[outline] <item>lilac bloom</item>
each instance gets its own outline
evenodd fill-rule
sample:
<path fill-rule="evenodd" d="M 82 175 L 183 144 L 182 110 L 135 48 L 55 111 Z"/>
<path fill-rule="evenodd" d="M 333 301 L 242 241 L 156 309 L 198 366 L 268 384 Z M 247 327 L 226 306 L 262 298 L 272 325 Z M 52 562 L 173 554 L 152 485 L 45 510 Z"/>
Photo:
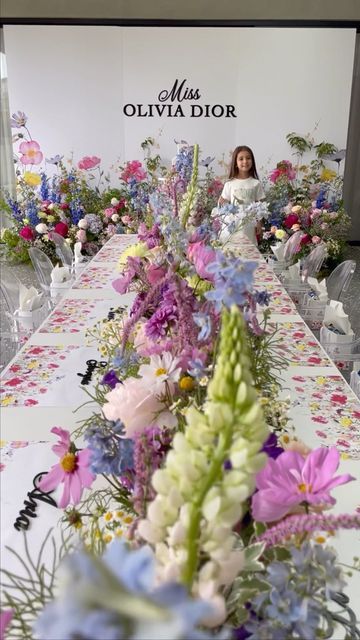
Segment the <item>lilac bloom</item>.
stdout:
<path fill-rule="evenodd" d="M 10 119 L 10 126 L 13 128 L 19 128 L 24 127 L 26 123 L 28 118 L 24 112 L 19 111 L 17 112 L 12 114 L 12 116 Z"/>

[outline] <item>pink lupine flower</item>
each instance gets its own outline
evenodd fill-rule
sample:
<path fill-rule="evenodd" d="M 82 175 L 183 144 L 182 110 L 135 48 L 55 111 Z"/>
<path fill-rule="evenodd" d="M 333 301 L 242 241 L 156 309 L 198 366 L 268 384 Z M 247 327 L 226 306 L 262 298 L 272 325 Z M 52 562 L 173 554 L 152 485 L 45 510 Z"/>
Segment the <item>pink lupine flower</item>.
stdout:
<path fill-rule="evenodd" d="M 40 489 L 45 492 L 52 491 L 60 484 L 64 484 L 64 488 L 62 496 L 59 503 L 59 508 L 65 508 L 69 503 L 76 504 L 80 501 L 84 487 L 90 488 L 95 478 L 95 477 L 89 470 L 89 465 L 91 453 L 90 449 L 76 450 L 70 439 L 70 433 L 66 430 L 54 426 L 50 431 L 59 436 L 60 440 L 52 449 L 56 455 L 60 457 L 60 462 L 52 466 L 49 472 L 44 476 L 39 484 Z"/>
<path fill-rule="evenodd" d="M 20 158 L 20 162 L 25 165 L 30 164 L 40 164 L 43 158 L 43 154 L 40 150 L 39 144 L 33 140 L 28 141 L 23 141 L 20 145 L 19 150 L 21 154 L 22 154 Z"/>
<path fill-rule="evenodd" d="M 252 497 L 252 512 L 255 520 L 265 522 L 272 522 L 280 519 L 300 505 L 306 504 L 311 505 L 332 505 L 336 502 L 334 498 L 330 496 L 330 491 L 337 486 L 356 479 L 348 474 L 333 477 L 339 465 L 340 454 L 336 447 L 314 449 L 305 459 L 300 453 L 293 451 L 286 451 L 275 460 L 269 459 L 265 468 L 259 472 L 256 478 L 257 493 Z"/>
<path fill-rule="evenodd" d="M 84 156 L 78 163 L 78 168 L 80 169 L 87 170 L 95 168 L 100 164 L 101 160 L 101 159 L 96 156 Z"/>

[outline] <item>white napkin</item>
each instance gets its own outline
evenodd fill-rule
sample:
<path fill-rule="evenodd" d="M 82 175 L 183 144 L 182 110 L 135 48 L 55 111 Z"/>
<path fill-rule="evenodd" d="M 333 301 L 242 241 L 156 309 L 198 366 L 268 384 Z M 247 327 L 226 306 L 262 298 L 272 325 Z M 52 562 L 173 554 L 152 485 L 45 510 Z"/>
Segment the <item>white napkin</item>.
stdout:
<path fill-rule="evenodd" d="M 71 274 L 69 269 L 67 266 L 59 267 L 57 264 L 53 269 L 51 273 L 51 281 L 53 286 L 57 286 L 60 284 L 65 283 L 71 280 Z"/>
<path fill-rule="evenodd" d="M 310 277 L 308 279 L 308 284 L 312 290 L 316 291 L 317 294 L 320 301 L 324 301 L 327 300 L 328 296 L 327 292 L 326 281 L 325 279 L 320 282 L 318 282 L 316 278 Z"/>
<path fill-rule="evenodd" d="M 271 249 L 276 257 L 278 261 L 282 262 L 283 260 L 284 262 L 284 252 L 285 244 L 280 242 L 275 245 L 271 245 Z"/>
<path fill-rule="evenodd" d="M 20 282 L 19 293 L 19 312 L 29 312 L 38 309 L 42 306 L 43 302 L 43 293 L 38 293 L 38 291 L 32 286 L 28 288 Z"/>
<path fill-rule="evenodd" d="M 343 308 L 343 304 L 341 302 L 337 301 L 330 300 L 330 301 L 325 310 L 324 323 L 325 326 L 333 325 L 337 329 L 345 334 L 349 336 L 354 335 L 348 316 L 345 312 Z"/>
<path fill-rule="evenodd" d="M 80 242 L 76 242 L 74 245 L 74 258 L 75 264 L 80 263 L 78 262 L 83 262 L 87 259 L 81 253 L 82 243 Z"/>

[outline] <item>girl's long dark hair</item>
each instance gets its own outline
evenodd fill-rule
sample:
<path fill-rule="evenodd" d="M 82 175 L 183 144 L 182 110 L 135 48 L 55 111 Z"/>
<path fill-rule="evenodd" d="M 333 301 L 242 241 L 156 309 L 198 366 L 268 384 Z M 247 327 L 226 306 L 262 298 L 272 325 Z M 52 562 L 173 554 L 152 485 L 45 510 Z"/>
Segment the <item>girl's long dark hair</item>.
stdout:
<path fill-rule="evenodd" d="M 260 179 L 258 177 L 254 155 L 252 150 L 248 146 L 242 145 L 236 147 L 233 153 L 230 167 L 229 176 L 229 180 L 239 177 L 238 176 L 237 157 L 240 151 L 246 151 L 250 154 L 252 161 L 252 166 L 249 173 L 250 176 L 256 179 Z"/>

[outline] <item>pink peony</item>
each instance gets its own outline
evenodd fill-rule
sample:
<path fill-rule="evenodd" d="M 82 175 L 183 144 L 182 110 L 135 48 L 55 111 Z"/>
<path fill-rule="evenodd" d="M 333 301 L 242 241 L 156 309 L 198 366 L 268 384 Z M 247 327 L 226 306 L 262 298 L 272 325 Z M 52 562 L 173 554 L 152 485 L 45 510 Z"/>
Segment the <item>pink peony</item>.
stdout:
<path fill-rule="evenodd" d="M 69 229 L 68 225 L 66 223 L 62 222 L 59 222 L 55 225 L 54 230 L 54 231 L 60 235 L 65 238 L 67 236 Z"/>
<path fill-rule="evenodd" d="M 95 168 L 100 164 L 101 160 L 101 159 L 96 156 L 84 156 L 78 163 L 78 168 L 80 169 L 87 170 Z"/>
<path fill-rule="evenodd" d="M 114 207 L 109 207 L 104 210 L 104 216 L 107 218 L 111 218 L 112 216 L 115 212 L 116 211 Z"/>
<path fill-rule="evenodd" d="M 339 465 L 340 455 L 336 447 L 315 449 L 305 458 L 299 453 L 295 451 L 285 451 L 275 460 L 269 458 L 265 468 L 257 474 L 256 481 L 257 491 L 252 499 L 252 512 L 255 520 L 263 522 L 272 522 L 280 519 L 303 503 L 310 505 L 333 505 L 336 501 L 330 495 L 330 491 L 337 486 L 355 479 L 348 474 L 333 477 Z"/>
<path fill-rule="evenodd" d="M 124 169 L 120 175 L 120 177 L 124 182 L 128 182 L 129 180 L 133 178 L 137 181 L 140 181 L 145 179 L 147 175 L 146 172 L 142 166 L 142 163 L 136 160 L 127 162 Z"/>
<path fill-rule="evenodd" d="M 19 235 L 24 239 L 28 241 L 32 241 L 33 240 L 35 236 L 35 232 L 34 231 L 31 227 L 27 226 L 25 226 L 19 231 Z"/>
<path fill-rule="evenodd" d="M 299 218 L 297 214 L 292 213 L 292 214 L 286 216 L 283 222 L 283 224 L 287 229 L 291 229 L 292 228 L 294 224 L 298 224 L 299 222 Z"/>
<path fill-rule="evenodd" d="M 35 141 L 31 140 L 32 141 L 23 141 L 20 145 L 19 150 L 22 155 L 20 158 L 20 162 L 25 165 L 32 164 L 40 164 L 43 158 L 43 154 L 40 150 L 39 144 Z"/>
<path fill-rule="evenodd" d="M 92 452 L 88 449 L 84 449 L 80 451 L 76 451 L 71 441 L 69 432 L 54 426 L 50 431 L 59 436 L 60 440 L 52 449 L 56 455 L 60 457 L 60 462 L 52 467 L 48 473 L 44 476 L 38 486 L 42 491 L 47 492 L 54 490 L 59 484 L 64 483 L 64 488 L 63 493 L 59 503 L 59 508 L 65 508 L 69 503 L 76 504 L 81 500 L 82 492 L 85 487 L 90 489 L 95 477 L 89 470 L 89 459 Z"/>
<path fill-rule="evenodd" d="M 163 352 L 162 356 L 151 356 L 149 364 L 140 366 L 139 373 L 140 378 L 128 378 L 121 384 L 117 384 L 115 388 L 105 396 L 108 401 L 102 408 L 106 419 L 115 421 L 119 419 L 124 423 L 126 436 L 131 438 L 136 432 L 143 431 L 150 423 L 160 427 L 165 426 L 171 427 L 176 426 L 177 421 L 174 415 L 169 411 L 161 400 L 164 395 L 174 392 L 174 383 L 178 380 L 181 371 L 178 365 L 178 360 L 174 359 L 169 352 Z"/>

